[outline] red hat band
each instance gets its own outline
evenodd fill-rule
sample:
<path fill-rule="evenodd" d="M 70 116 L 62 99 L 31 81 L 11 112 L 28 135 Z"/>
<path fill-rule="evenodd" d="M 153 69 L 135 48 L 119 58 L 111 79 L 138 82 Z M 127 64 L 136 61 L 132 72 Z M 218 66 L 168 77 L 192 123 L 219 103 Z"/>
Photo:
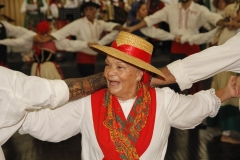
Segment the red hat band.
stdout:
<path fill-rule="evenodd" d="M 139 59 L 143 60 L 145 62 L 150 64 L 151 60 L 151 55 L 145 51 L 133 46 L 125 44 L 118 46 L 117 47 L 116 39 L 111 45 L 111 47 L 116 49 L 127 54 Z"/>

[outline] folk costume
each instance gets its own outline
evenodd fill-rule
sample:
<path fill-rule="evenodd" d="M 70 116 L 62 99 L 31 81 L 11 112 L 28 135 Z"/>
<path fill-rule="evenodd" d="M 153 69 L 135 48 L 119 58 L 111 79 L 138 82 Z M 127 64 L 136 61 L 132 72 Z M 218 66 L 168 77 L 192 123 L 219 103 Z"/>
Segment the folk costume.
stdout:
<path fill-rule="evenodd" d="M 0 121 L 0 146 L 2 146 L 20 127 L 23 123 L 27 115 L 27 110 L 39 109 L 43 106 L 48 106 L 55 107 L 60 106 L 67 102 L 69 98 L 69 91 L 67 86 L 65 82 L 61 80 L 49 80 L 41 78 L 34 76 L 27 76 L 20 72 L 11 70 L 0 66 L 0 73 L 5 76 L 0 76 L 1 85 L 0 90 L 1 95 L 0 98 L 0 114 L 1 112 Z M 3 160 L 5 159 L 1 148 L 0 149 L 0 159 Z"/>
<path fill-rule="evenodd" d="M 8 67 L 7 60 L 7 46 L 3 43 L 1 43 L 1 42 L 6 40 L 7 38 L 12 37 L 17 38 L 21 37 L 22 39 L 29 40 L 27 39 L 32 38 L 35 33 L 27 30 L 27 29 L 17 26 L 11 24 L 6 21 L 0 21 L 0 46 L 1 51 L 0 58 L 0 65 L 3 66 Z"/>
<path fill-rule="evenodd" d="M 221 37 L 225 37 L 225 38 L 224 38 L 220 40 L 224 42 L 222 45 L 216 46 L 211 47 L 202 51 L 198 53 L 185 58 L 181 60 L 178 60 L 167 65 L 167 67 L 172 74 L 173 74 L 176 79 L 176 81 L 181 89 L 182 90 L 187 89 L 191 87 L 193 83 L 209 78 L 218 73 L 225 71 L 229 71 L 233 72 L 240 73 L 240 64 L 239 47 L 240 33 L 236 33 L 236 31 L 233 32 L 237 35 L 235 35 L 231 38 L 227 40 L 226 40 L 226 35 Z M 226 30 L 224 31 L 222 32 L 226 32 Z M 228 33 L 227 36 L 229 35 Z"/>
<path fill-rule="evenodd" d="M 34 43 L 32 49 L 34 57 L 34 63 L 32 64 L 31 71 L 31 75 L 39 76 L 40 77 L 50 79 L 64 79 L 63 74 L 60 67 L 55 60 L 55 54 L 57 50 L 55 43 L 52 41 L 42 44 Z M 50 23 L 45 20 L 43 21 L 41 21 L 37 26 L 36 32 L 40 35 L 44 35 L 50 33 Z"/>
<path fill-rule="evenodd" d="M 221 107 L 219 111 L 219 115 L 216 117 L 207 119 L 208 125 L 208 126 L 213 127 L 219 127 L 222 132 L 223 130 L 223 135 L 230 136 L 232 136 L 228 134 L 234 131 L 236 131 L 239 135 L 240 133 L 240 124 L 239 126 L 240 120 L 240 115 L 238 105 L 239 107 L 239 98 L 231 98 L 223 103 L 222 103 Z M 217 32 L 213 40 L 214 44 L 221 45 L 223 44 L 229 39 L 235 35 L 239 32 L 239 29 L 230 31 L 227 27 L 220 27 L 217 31 Z M 236 73 L 232 72 L 221 72 L 214 76 L 212 82 L 211 87 L 215 89 L 219 89 L 226 85 L 227 83 L 229 78 L 233 75 L 237 75 Z M 224 8 L 224 13 L 222 14 L 224 18 L 235 18 L 239 11 L 239 3 L 234 3 L 226 6 L 225 10 Z"/>
<path fill-rule="evenodd" d="M 85 17 L 83 17 L 65 26 L 61 29 L 51 34 L 56 40 L 60 40 L 65 38 L 70 35 L 72 35 L 76 36 L 76 39 L 82 42 L 80 46 L 82 49 L 81 51 L 77 53 L 76 60 L 78 66 L 79 72 L 81 76 L 85 76 L 92 75 L 95 71 L 95 67 L 97 55 L 97 52 L 96 52 L 89 48 L 87 43 L 90 42 L 97 42 L 97 43 L 102 45 L 106 45 L 112 42 L 115 38 L 118 33 L 118 31 L 113 31 L 113 28 L 119 24 L 111 22 L 106 22 L 102 20 L 99 20 L 95 19 L 93 24 Z M 84 8 L 87 6 L 93 6 L 97 8 L 99 7 L 99 5 L 93 2 L 88 2 L 83 4 L 82 8 Z M 110 32 L 101 39 L 100 39 L 103 32 L 103 31 Z"/>
<path fill-rule="evenodd" d="M 156 12 L 152 15 L 149 16 L 144 19 L 149 27 L 161 21 L 165 21 L 169 24 L 170 28 L 170 33 L 174 34 L 175 35 L 191 35 L 198 34 L 199 32 L 199 28 L 205 24 L 207 22 L 208 22 L 214 25 L 222 18 L 221 16 L 215 13 L 211 12 L 205 7 L 194 2 L 191 2 L 191 3 L 190 7 L 186 10 L 182 8 L 182 6 L 181 2 L 177 4 L 168 5 L 161 10 Z M 187 43 L 185 44 L 181 44 L 174 42 L 172 43 L 171 52 L 173 54 L 184 54 L 188 56 L 195 53 L 200 51 L 199 46 L 193 45 L 192 46 Z"/>
<path fill-rule="evenodd" d="M 174 4 L 168 5 L 161 10 L 156 12 L 152 15 L 149 16 L 144 19 L 148 26 L 151 26 L 162 21 L 164 21 L 168 23 L 170 28 L 170 33 L 174 34 L 175 35 L 194 35 L 199 33 L 199 30 L 204 24 L 209 23 L 216 25 L 216 24 L 222 17 L 218 14 L 211 12 L 204 6 L 198 4 L 192 1 L 189 7 L 185 10 L 182 6 L 182 2 L 177 3 L 179 4 Z M 175 61 L 176 60 L 185 58 L 187 56 L 191 55 L 200 51 L 200 46 L 195 44 L 191 45 L 187 42 L 183 44 L 173 41 L 171 47 L 171 61 Z M 199 90 L 200 86 L 200 82 L 192 87 L 190 91 L 192 94 Z M 178 90 L 177 87 L 176 90 Z"/>
<path fill-rule="evenodd" d="M 127 159 L 158 160 L 163 160 L 165 155 L 171 127 L 183 129 L 193 128 L 201 122 L 206 116 L 216 116 L 220 105 L 220 100 L 216 96 L 213 89 L 186 96 L 180 95 L 168 88 L 151 88 L 149 85 L 149 74 L 154 73 L 164 77 L 164 75 L 158 69 L 150 65 L 151 57 L 153 46 L 145 40 L 127 32 L 120 32 L 115 41 L 109 47 L 97 45 L 90 47 L 96 51 L 104 53 L 136 66 L 144 70 L 143 78 L 139 84 L 139 90 L 135 98 L 124 101 L 119 100 L 113 95 L 109 93 L 108 89 L 103 89 L 87 97 L 74 101 L 72 101 L 54 110 L 46 108 L 36 112 L 29 113 L 20 130 L 21 134 L 29 134 L 41 140 L 56 142 L 66 139 L 78 133 L 82 133 L 82 159 L 100 160 L 104 159 L 113 160 Z"/>
<path fill-rule="evenodd" d="M 48 4 L 47 6 L 46 0 L 24 0 L 21 7 L 21 13 L 23 13 L 25 14 L 24 23 L 24 27 L 31 30 L 35 31 L 36 27 L 37 24 L 41 21 L 45 19 L 45 15 L 48 9 Z"/>

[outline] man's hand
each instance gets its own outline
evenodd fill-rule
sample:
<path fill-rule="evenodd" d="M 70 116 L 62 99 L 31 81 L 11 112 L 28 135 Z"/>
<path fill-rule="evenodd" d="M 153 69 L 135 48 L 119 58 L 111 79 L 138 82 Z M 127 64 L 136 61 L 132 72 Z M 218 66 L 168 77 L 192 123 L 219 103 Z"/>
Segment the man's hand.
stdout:
<path fill-rule="evenodd" d="M 237 85 L 238 83 L 238 79 L 237 81 L 238 77 L 236 76 L 231 76 L 227 84 L 224 88 L 221 89 L 216 91 L 216 95 L 218 96 L 221 101 L 222 102 L 223 102 L 229 99 L 229 98 L 238 97 L 239 97 L 240 93 L 239 90 L 239 86 Z"/>
<path fill-rule="evenodd" d="M 164 68 L 160 68 L 160 70 L 165 76 L 165 78 L 161 77 L 162 76 L 152 77 L 150 84 L 151 86 L 155 86 L 164 85 L 176 83 L 176 79 L 175 78 L 168 69 L 167 67 L 162 67 Z"/>
<path fill-rule="evenodd" d="M 53 39 L 55 38 L 50 35 L 36 35 L 36 37 L 35 35 L 33 39 L 34 41 L 35 42 L 40 43 L 44 43 L 48 42 L 52 40 L 55 40 Z"/>
<path fill-rule="evenodd" d="M 174 38 L 174 41 L 178 43 L 181 43 L 181 36 L 177 36 L 177 34 Z"/>
<path fill-rule="evenodd" d="M 236 29 L 240 28 L 240 23 L 234 19 L 230 19 L 230 20 L 227 25 L 229 30 L 231 31 L 232 30 L 238 30 Z"/>

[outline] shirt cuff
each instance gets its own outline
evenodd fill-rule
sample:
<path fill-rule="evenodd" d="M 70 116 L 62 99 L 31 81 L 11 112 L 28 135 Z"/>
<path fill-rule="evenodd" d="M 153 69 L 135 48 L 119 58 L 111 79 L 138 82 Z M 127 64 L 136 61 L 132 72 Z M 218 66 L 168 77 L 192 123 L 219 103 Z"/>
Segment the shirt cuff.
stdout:
<path fill-rule="evenodd" d="M 144 20 L 146 23 L 148 27 L 153 25 L 151 23 L 151 22 L 149 18 L 149 16 L 148 16 L 144 18 Z"/>
<path fill-rule="evenodd" d="M 209 90 L 211 94 L 214 98 L 216 103 L 213 110 L 210 114 L 209 117 L 215 117 L 217 114 L 220 108 L 221 104 L 221 100 L 217 97 L 214 89 L 211 89 Z"/>
<path fill-rule="evenodd" d="M 175 78 L 181 90 L 182 90 L 186 89 L 191 88 L 192 84 L 192 83 L 187 76 L 184 71 L 181 64 L 181 60 L 176 60 L 178 61 L 175 61 L 171 63 L 168 65 L 167 66 L 168 69 Z"/>
<path fill-rule="evenodd" d="M 61 37 L 54 33 L 49 34 L 53 37 L 54 37 L 55 40 L 61 40 Z"/>
<path fill-rule="evenodd" d="M 50 83 L 56 96 L 55 97 L 53 101 L 51 106 L 54 108 L 55 107 L 60 106 L 68 102 L 69 98 L 69 90 L 67 84 L 62 80 L 49 80 Z"/>

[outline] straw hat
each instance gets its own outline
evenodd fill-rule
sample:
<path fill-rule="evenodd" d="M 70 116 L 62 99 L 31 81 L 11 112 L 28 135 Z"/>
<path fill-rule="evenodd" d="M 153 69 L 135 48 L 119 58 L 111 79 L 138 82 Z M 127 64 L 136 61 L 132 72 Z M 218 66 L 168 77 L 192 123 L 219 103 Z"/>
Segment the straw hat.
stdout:
<path fill-rule="evenodd" d="M 151 44 L 145 40 L 137 36 L 130 33 L 121 31 L 118 35 L 116 39 L 111 45 L 110 47 L 98 45 L 92 45 L 91 48 L 97 52 L 100 53 L 104 53 L 129 63 L 140 68 L 155 74 L 165 77 L 163 73 L 158 69 L 151 65 L 151 60 L 153 48 L 152 44 Z"/>

